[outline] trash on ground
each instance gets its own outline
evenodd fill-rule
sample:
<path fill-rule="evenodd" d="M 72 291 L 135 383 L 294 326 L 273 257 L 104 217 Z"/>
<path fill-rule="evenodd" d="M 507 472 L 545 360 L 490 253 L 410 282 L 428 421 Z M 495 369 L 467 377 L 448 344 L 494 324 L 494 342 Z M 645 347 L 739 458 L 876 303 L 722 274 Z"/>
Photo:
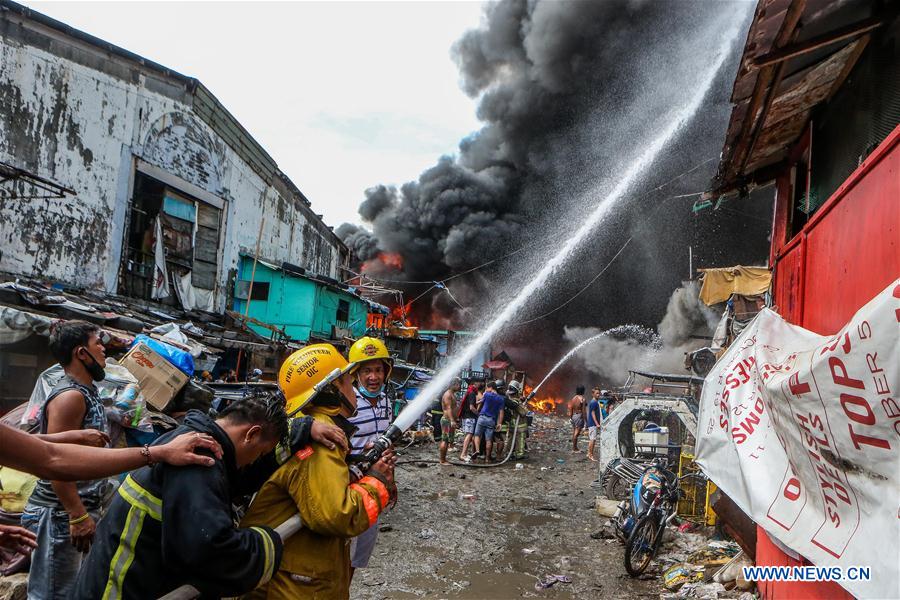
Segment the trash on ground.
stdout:
<path fill-rule="evenodd" d="M 557 583 L 571 583 L 572 581 L 570 577 L 563 575 L 551 575 L 538 580 L 535 584 L 535 589 L 539 591 L 540 590 L 546 589 L 551 587 Z"/>

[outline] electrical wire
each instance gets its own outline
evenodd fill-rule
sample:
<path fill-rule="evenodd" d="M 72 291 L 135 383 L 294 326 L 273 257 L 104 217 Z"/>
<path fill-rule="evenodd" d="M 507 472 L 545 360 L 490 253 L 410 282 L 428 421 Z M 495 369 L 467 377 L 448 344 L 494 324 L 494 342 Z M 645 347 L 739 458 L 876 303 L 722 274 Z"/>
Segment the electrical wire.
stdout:
<path fill-rule="evenodd" d="M 357 277 L 365 277 L 380 283 L 386 283 L 431 284 L 428 288 L 404 306 L 411 305 L 436 288 L 445 290 L 453 301 L 464 311 L 469 310 L 457 301 L 446 285 L 447 282 L 490 265 L 514 255 L 530 247 L 534 246 L 539 242 L 533 242 L 522 246 L 511 252 L 461 272 L 436 281 L 409 281 L 374 277 L 367 274 L 362 274 L 351 271 Z M 509 325 L 514 326 L 528 324 L 544 318 L 560 310 L 574 300 L 590 287 L 612 264 L 630 243 L 633 239 L 632 235 L 599 273 L 580 290 L 566 301 L 552 310 L 537 317 Z M 660 190 L 681 178 L 695 171 L 718 157 L 711 157 L 686 170 L 645 193 L 648 195 Z M 659 209 L 665 201 L 702 195 L 702 191 L 672 196 L 661 200 L 650 214 Z M 386 294 L 388 288 L 384 288 Z"/>
<path fill-rule="evenodd" d="M 535 322 L 555 313 L 566 306 L 577 298 L 599 279 L 617 259 L 634 238 L 632 234 L 606 265 L 583 287 L 566 301 L 547 312 L 536 317 L 523 321 L 511 324 L 510 327 L 523 325 Z M 692 193 L 673 196 L 664 199 L 651 211 L 651 215 L 662 206 L 664 202 L 674 199 L 692 197 L 703 194 L 701 192 Z"/>

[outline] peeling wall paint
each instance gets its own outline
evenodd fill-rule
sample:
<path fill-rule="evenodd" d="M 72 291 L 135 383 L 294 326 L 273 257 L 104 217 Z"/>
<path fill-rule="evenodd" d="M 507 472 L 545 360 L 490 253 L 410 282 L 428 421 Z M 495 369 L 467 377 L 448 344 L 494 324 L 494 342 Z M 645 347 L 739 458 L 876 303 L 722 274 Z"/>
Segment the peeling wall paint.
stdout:
<path fill-rule="evenodd" d="M 228 273 L 236 267 L 240 253 L 254 251 L 261 217 L 265 216 L 260 252 L 262 259 L 295 263 L 314 273 L 340 278 L 340 266 L 346 262 L 346 249 L 313 213 L 303 198 L 275 176 L 267 182 L 200 118 L 192 110 L 191 88 L 184 80 L 149 72 L 146 66 L 53 31 L 22 16 L 0 14 L 0 159 L 75 190 L 76 195 L 57 200 L 26 200 L 0 199 L 0 271 L 116 292 L 135 158 L 146 162 L 221 199 L 225 204 L 217 280 L 217 309 L 225 306 Z"/>

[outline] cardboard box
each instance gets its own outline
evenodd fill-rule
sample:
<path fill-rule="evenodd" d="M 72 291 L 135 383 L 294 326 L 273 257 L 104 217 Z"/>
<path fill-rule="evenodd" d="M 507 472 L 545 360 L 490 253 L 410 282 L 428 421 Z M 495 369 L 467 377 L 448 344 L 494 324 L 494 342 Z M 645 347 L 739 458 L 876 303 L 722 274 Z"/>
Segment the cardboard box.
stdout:
<path fill-rule="evenodd" d="M 142 394 L 147 403 L 157 410 L 162 411 L 167 407 L 174 397 L 189 380 L 188 376 L 155 351 L 145 344 L 139 342 L 121 359 L 121 365 L 127 368 L 139 382 Z"/>

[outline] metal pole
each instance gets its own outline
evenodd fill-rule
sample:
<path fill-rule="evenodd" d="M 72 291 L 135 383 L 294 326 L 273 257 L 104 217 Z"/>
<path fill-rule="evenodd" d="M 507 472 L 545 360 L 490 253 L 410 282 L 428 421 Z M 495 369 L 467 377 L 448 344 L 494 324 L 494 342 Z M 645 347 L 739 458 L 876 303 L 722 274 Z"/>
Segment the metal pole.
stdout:
<path fill-rule="evenodd" d="M 689 275 L 688 280 L 693 280 L 693 274 L 694 276 L 693 270 L 692 249 L 692 245 L 689 245 Z"/>
<path fill-rule="evenodd" d="M 283 542 L 288 539 L 302 528 L 302 521 L 299 514 L 294 515 L 275 528 L 275 531 L 281 538 Z M 184 585 L 163 596 L 158 600 L 192 600 L 201 596 L 201 592 L 191 585 Z"/>

